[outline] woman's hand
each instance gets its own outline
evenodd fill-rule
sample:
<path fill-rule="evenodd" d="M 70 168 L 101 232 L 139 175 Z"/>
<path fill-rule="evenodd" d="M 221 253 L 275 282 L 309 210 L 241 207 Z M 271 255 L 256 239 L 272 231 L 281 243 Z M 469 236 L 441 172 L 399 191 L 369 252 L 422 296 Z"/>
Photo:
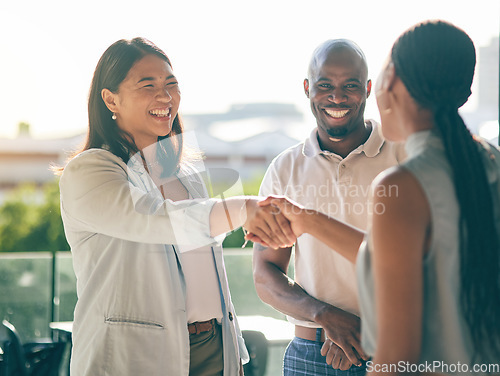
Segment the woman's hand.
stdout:
<path fill-rule="evenodd" d="M 296 237 L 289 221 L 281 212 L 277 206 L 266 204 L 262 204 L 258 198 L 247 200 L 245 207 L 246 209 L 246 217 L 244 221 L 244 228 L 250 233 L 246 235 L 245 239 L 255 241 L 275 249 L 282 247 L 290 247 L 295 243 Z M 246 237 L 251 234 L 251 238 Z"/>
<path fill-rule="evenodd" d="M 293 202 L 285 197 L 279 196 L 269 196 L 264 200 L 257 202 L 258 206 L 263 210 L 272 214 L 276 217 L 276 223 L 281 226 L 283 226 L 281 230 L 284 233 L 290 230 L 294 236 L 292 237 L 288 236 L 286 242 L 280 241 L 280 239 L 276 238 L 272 240 L 272 244 L 268 242 L 269 238 L 264 238 L 247 227 L 248 233 L 244 239 L 273 248 L 279 248 L 290 247 L 295 242 L 296 238 L 305 232 L 306 221 L 305 217 L 308 211 L 298 204 Z M 293 243 L 289 241 L 293 239 Z"/>

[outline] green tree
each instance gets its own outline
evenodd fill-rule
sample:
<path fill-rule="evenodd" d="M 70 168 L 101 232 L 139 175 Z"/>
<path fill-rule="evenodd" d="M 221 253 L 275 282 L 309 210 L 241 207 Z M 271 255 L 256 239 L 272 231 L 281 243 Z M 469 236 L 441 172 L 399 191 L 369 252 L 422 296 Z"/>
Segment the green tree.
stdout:
<path fill-rule="evenodd" d="M 49 251 L 68 250 L 70 246 L 66 243 L 60 212 L 58 181 L 55 180 L 44 185 L 39 191 L 34 184 L 24 184 L 11 193 L 0 207 L 0 251 L 4 252 Z"/>
<path fill-rule="evenodd" d="M 239 228 L 232 232 L 227 235 L 223 242 L 223 247 L 228 248 L 240 248 L 244 243 L 244 234 L 241 228 Z M 258 175 L 248 180 L 242 182 L 244 193 L 246 195 L 258 195 L 259 190 L 262 179 L 262 175 Z M 247 248 L 252 247 L 252 243 L 248 242 L 246 245 Z"/>

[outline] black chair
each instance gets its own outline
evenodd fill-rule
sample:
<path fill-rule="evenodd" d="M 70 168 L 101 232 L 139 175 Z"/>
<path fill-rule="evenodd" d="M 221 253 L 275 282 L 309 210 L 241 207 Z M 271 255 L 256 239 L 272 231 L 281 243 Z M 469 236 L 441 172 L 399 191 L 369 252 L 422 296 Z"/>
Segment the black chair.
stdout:
<path fill-rule="evenodd" d="M 264 376 L 267 364 L 268 352 L 268 342 L 266 338 L 262 332 L 250 330 L 243 330 L 242 335 L 245 341 L 247 349 L 249 353 L 250 357 L 250 361 L 244 365 L 244 372 L 245 376 Z"/>
<path fill-rule="evenodd" d="M 64 342 L 54 342 L 50 341 L 27 343 L 23 345 L 14 326 L 4 319 L 0 328 L 0 347 L 1 351 L 0 364 L 0 376 L 58 376 L 61 363 L 66 345 Z"/>
<path fill-rule="evenodd" d="M 2 372 L 0 375 L 5 376 L 17 375 L 22 376 L 27 376 L 29 371 L 29 366 L 26 360 L 22 346 L 14 326 L 4 319 L 0 328 L 0 346 L 3 351 L 2 367 L 1 368 Z"/>

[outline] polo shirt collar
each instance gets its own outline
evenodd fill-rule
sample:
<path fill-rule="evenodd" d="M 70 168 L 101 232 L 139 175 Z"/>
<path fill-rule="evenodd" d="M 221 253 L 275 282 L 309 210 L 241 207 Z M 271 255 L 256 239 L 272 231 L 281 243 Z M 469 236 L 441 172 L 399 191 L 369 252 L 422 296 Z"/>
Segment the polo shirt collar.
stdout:
<path fill-rule="evenodd" d="M 382 136 L 379 124 L 373 120 L 368 120 L 372 126 L 372 131 L 367 141 L 362 145 L 360 147 L 367 157 L 374 157 L 379 154 L 382 147 L 385 141 Z"/>
<path fill-rule="evenodd" d="M 305 140 L 302 151 L 304 156 L 309 157 L 314 157 L 324 153 L 324 152 L 320 147 L 318 139 L 318 132 L 317 128 L 314 128 L 311 133 L 309 137 Z"/>
<path fill-rule="evenodd" d="M 349 154 L 357 154 L 364 152 L 367 157 L 374 157 L 379 154 L 380 150 L 384 144 L 384 140 L 380 134 L 379 125 L 373 120 L 367 120 L 372 126 L 372 131 L 369 137 L 365 143 L 361 145 Z M 321 150 L 318 139 L 318 132 L 317 128 L 314 128 L 311 133 L 309 137 L 305 141 L 303 147 L 303 154 L 307 157 L 314 157 L 319 155 L 334 154 L 327 151 Z"/>

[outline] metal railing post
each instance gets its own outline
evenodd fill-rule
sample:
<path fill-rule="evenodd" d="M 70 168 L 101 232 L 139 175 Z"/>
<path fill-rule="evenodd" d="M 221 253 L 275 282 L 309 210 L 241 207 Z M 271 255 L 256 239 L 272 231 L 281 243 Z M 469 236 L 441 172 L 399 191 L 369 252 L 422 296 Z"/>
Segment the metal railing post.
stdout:
<path fill-rule="evenodd" d="M 50 253 L 52 253 L 51 277 L 51 297 L 50 308 L 50 322 L 58 321 L 56 319 L 56 268 L 57 264 L 56 259 L 57 251 L 54 250 Z"/>

